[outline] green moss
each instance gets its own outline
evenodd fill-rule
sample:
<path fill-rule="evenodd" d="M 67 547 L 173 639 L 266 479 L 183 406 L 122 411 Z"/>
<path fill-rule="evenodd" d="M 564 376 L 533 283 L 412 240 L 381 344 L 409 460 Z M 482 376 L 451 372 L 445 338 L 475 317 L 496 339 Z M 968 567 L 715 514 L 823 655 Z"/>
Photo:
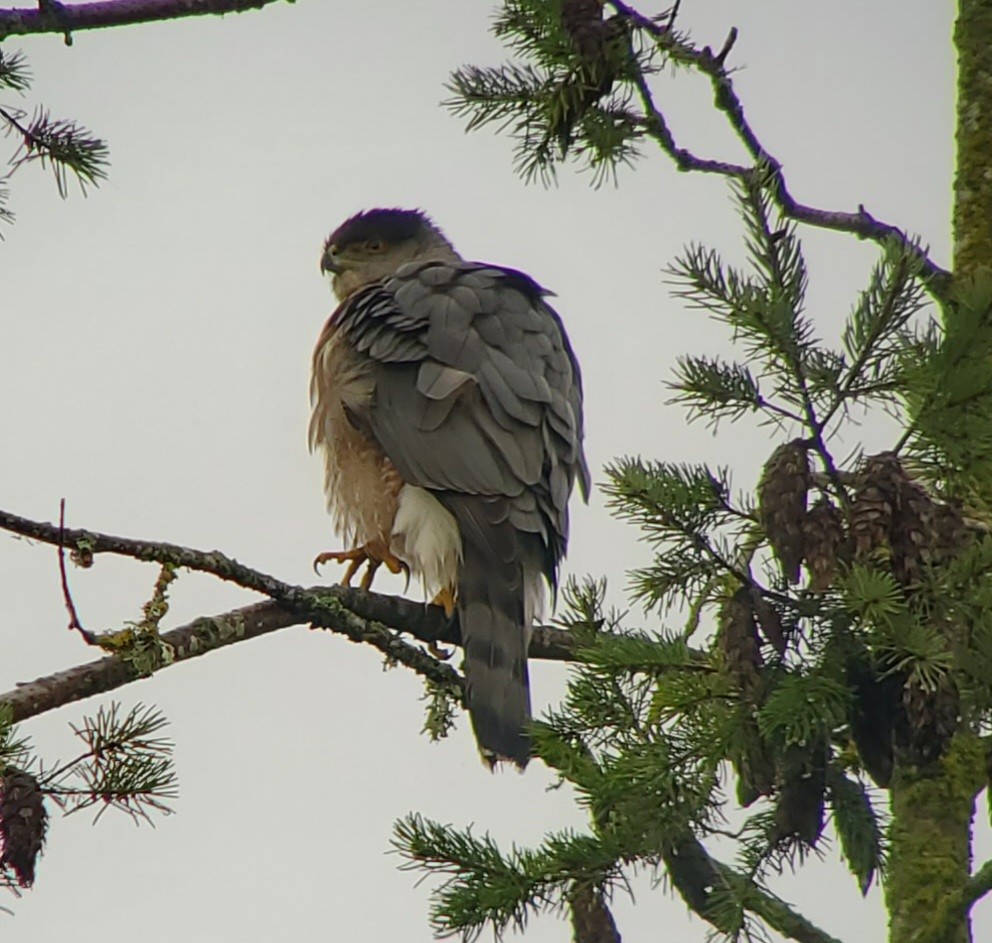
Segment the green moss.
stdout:
<path fill-rule="evenodd" d="M 956 275 L 971 274 L 983 266 L 992 266 L 992 169 L 989 164 L 992 153 L 992 0 L 961 0 L 954 38 L 958 53 L 957 166 L 954 188 L 954 270 Z"/>
<path fill-rule="evenodd" d="M 975 797 L 984 785 L 984 753 L 978 739 L 968 734 L 958 734 L 946 755 L 935 766 L 924 769 L 896 766 L 891 788 L 892 815 L 890 859 L 885 887 L 890 916 L 890 943 L 921 943 L 929 938 L 935 914 L 946 912 L 945 901 L 956 897 L 969 876 L 971 865 L 971 828 Z M 971 938 L 967 920 L 959 914 L 949 914 L 939 937 L 940 943 L 968 943 Z"/>

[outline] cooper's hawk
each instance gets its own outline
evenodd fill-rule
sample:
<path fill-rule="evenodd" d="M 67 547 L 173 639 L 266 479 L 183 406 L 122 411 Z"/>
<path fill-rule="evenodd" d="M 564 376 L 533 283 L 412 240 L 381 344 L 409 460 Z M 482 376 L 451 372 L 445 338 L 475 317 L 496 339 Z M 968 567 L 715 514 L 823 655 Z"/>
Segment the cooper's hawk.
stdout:
<path fill-rule="evenodd" d="M 527 657 L 531 626 L 543 602 L 545 580 L 553 588 L 568 536 L 568 499 L 576 477 L 586 498 L 590 480 L 583 452 L 582 396 L 579 369 L 558 315 L 544 300 L 547 292 L 520 271 L 463 260 L 437 226 L 419 210 L 375 209 L 352 216 L 328 237 L 321 261 L 340 303 L 320 335 L 312 362 L 310 447 L 324 452 L 327 503 L 337 530 L 351 549 L 318 557 L 350 562 L 347 581 L 363 561 L 369 565 L 363 585 L 381 562 L 421 578 L 429 594 L 457 609 L 465 654 L 468 706 L 480 750 L 488 763 L 509 759 L 522 768 L 530 756 L 524 728 L 530 716 Z"/>

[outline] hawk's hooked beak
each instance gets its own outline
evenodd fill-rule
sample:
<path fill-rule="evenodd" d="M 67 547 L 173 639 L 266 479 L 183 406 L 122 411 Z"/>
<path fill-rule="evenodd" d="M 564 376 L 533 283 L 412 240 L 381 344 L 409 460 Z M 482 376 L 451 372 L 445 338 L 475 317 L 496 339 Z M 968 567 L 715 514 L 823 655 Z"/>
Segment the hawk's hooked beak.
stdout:
<path fill-rule="evenodd" d="M 332 245 L 326 246 L 320 262 L 320 269 L 322 273 L 331 273 L 336 275 L 341 273 L 343 268 L 335 253 L 336 246 Z"/>

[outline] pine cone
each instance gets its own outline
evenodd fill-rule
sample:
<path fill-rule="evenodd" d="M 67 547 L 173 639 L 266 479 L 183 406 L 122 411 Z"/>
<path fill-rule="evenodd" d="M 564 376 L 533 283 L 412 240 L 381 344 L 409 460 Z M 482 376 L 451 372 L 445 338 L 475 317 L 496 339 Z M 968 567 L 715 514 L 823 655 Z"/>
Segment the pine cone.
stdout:
<path fill-rule="evenodd" d="M 894 765 L 893 746 L 894 732 L 904 721 L 904 710 L 902 704 L 903 678 L 890 674 L 881 677 L 872 666 L 866 651 L 852 658 L 847 668 L 847 682 L 854 696 L 849 722 L 852 736 L 861 760 L 861 764 L 878 786 L 886 788 L 890 785 Z"/>
<path fill-rule="evenodd" d="M 743 694 L 751 692 L 757 684 L 759 673 L 764 664 L 756 626 L 750 587 L 743 587 L 723 602 L 720 617 L 720 627 L 717 640 L 726 661 L 728 671 L 738 684 Z"/>
<path fill-rule="evenodd" d="M 898 502 L 896 513 L 893 519 L 890 539 L 892 554 L 893 573 L 900 582 L 908 586 L 918 583 L 922 569 L 933 563 L 939 553 L 939 538 L 936 525 L 936 506 L 925 490 L 907 476 L 899 480 Z"/>
<path fill-rule="evenodd" d="M 931 766 L 945 753 L 960 722 L 960 696 L 950 679 L 946 679 L 935 691 L 928 691 L 915 684 L 906 684 L 903 691 L 904 721 L 897 730 L 896 745 L 903 762 L 919 767 Z"/>
<path fill-rule="evenodd" d="M 561 0 L 561 23 L 579 59 L 567 80 L 560 89 L 560 101 L 549 121 L 552 135 L 557 139 L 563 155 L 574 140 L 574 130 L 588 110 L 610 93 L 627 57 L 627 28 L 625 18 L 618 14 L 603 21 L 603 0 Z"/>
<path fill-rule="evenodd" d="M 621 938 L 610 910 L 602 887 L 592 886 L 584 882 L 576 882 L 569 901 L 570 905 L 574 939 L 591 943 L 619 943 Z"/>
<path fill-rule="evenodd" d="M 42 794 L 34 777 L 27 773 L 8 766 L 0 782 L 0 841 L 2 848 L 0 855 L 0 868 L 13 870 L 19 885 L 26 888 L 34 883 L 36 862 L 45 840 L 48 822 Z"/>
<path fill-rule="evenodd" d="M 826 768 L 829 755 L 829 747 L 825 739 L 808 746 L 793 745 L 786 748 L 779 768 L 778 799 L 775 809 L 775 824 L 771 840 L 777 842 L 789 838 L 795 838 L 809 846 L 813 846 L 821 835 L 824 825 L 824 800 L 826 781 Z"/>
<path fill-rule="evenodd" d="M 817 593 L 825 592 L 831 586 L 836 575 L 839 561 L 846 555 L 846 538 L 842 514 L 825 498 L 821 498 L 809 511 L 804 521 L 803 530 L 803 544 L 806 564 L 810 574 L 810 589 Z"/>
<path fill-rule="evenodd" d="M 738 778 L 737 785 L 737 797 L 741 806 L 746 807 L 761 797 L 770 795 L 774 792 L 776 774 L 775 761 L 770 749 L 762 738 L 756 722 L 753 717 L 743 723 L 740 733 L 743 739 L 743 744 L 739 758 L 734 763 Z"/>
<path fill-rule="evenodd" d="M 603 39 L 603 0 L 561 0 L 561 22 L 577 53 L 586 59 L 593 60 L 599 57 L 602 51 Z"/>
<path fill-rule="evenodd" d="M 946 560 L 956 555 L 962 548 L 969 536 L 968 526 L 959 507 L 950 503 L 934 503 L 934 519 L 936 551 L 939 559 Z"/>
<path fill-rule="evenodd" d="M 764 467 L 758 487 L 758 515 L 772 548 L 790 582 L 797 583 L 803 556 L 803 523 L 805 519 L 810 472 L 806 447 L 800 439 L 777 447 Z"/>
<path fill-rule="evenodd" d="M 724 601 L 721 610 L 717 644 L 725 659 L 728 672 L 737 684 L 746 707 L 740 732 L 744 742 L 740 754 L 734 764 L 738 777 L 737 792 L 740 803 L 745 807 L 760 797 L 771 794 L 774 786 L 775 765 L 757 727 L 754 711 L 759 695 L 760 670 L 764 665 L 756 623 L 754 603 L 757 596 L 750 587 L 744 586 Z"/>
<path fill-rule="evenodd" d="M 851 510 L 851 535 L 853 539 L 855 556 L 862 559 L 881 547 L 888 547 L 890 530 L 897 507 L 899 494 L 903 484 L 907 479 L 897 457 L 892 453 L 881 453 L 866 459 L 858 475 L 856 489 Z"/>
<path fill-rule="evenodd" d="M 751 604 L 757 626 L 765 640 L 771 645 L 779 655 L 784 655 L 786 648 L 786 639 L 780 613 L 756 588 L 751 587 Z"/>

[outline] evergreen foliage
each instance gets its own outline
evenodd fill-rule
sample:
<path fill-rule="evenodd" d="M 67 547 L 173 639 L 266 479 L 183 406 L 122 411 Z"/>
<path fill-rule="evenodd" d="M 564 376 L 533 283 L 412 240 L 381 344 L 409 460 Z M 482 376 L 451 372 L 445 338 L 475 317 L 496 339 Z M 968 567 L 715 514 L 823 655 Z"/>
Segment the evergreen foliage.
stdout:
<path fill-rule="evenodd" d="M 919 245 L 901 238 L 886 239 L 866 286 L 854 301 L 837 348 L 823 343 L 806 308 L 807 268 L 795 224 L 781 213 L 775 169 L 759 163 L 752 172 L 731 176 L 746 248 L 747 266 L 729 266 L 714 248 L 690 244 L 667 270 L 675 296 L 726 326 L 740 359 L 687 354 L 680 358 L 669 388 L 692 422 L 753 421 L 770 431 L 769 457 L 754 493 L 735 491 L 730 470 L 624 457 L 607 466 L 605 491 L 615 515 L 640 529 L 651 559 L 631 575 L 634 600 L 665 618 L 686 614 L 682 629 L 650 632 L 603 610 L 604 586 L 591 582 L 567 587 L 565 621 L 582 640 L 565 703 L 533 726 L 535 753 L 571 787 L 590 820 L 586 834 L 551 835 L 537 849 L 502 851 L 492 838 L 412 816 L 397 825 L 396 844 L 410 868 L 445 876 L 433 896 L 434 930 L 466 936 L 523 926 L 530 913 L 563 907 L 580 887 L 593 887 L 610 899 L 639 867 L 662 876 L 726 939 L 752 938 L 771 928 L 785 933 L 796 917 L 769 892 L 767 878 L 826 850 L 826 826 L 863 894 L 887 867 L 886 796 L 896 763 L 938 763 L 956 733 L 986 731 L 992 719 L 992 539 L 987 534 L 992 504 L 992 276 L 976 275 L 930 308 L 932 288 Z M 520 172 L 550 176 L 565 157 L 611 167 L 635 153 L 643 120 L 630 111 L 632 90 L 688 41 L 674 33 L 649 44 L 640 19 L 604 20 L 598 4 L 509 0 L 494 30 L 521 59 L 498 69 L 463 69 L 454 76 L 452 107 L 475 127 L 495 121 L 516 137 Z M 861 416 L 882 409 L 898 423 L 889 451 L 872 456 L 850 451 Z M 577 8 L 588 31 L 625 37 L 616 60 L 575 40 Z M 588 132 L 588 114 L 626 130 L 607 148 Z M 716 837 L 736 839 L 736 861 L 723 865 L 707 850 Z M 574 84 L 597 65 L 610 75 L 609 85 Z"/>
<path fill-rule="evenodd" d="M 105 142 L 93 135 L 74 120 L 53 118 L 46 108 L 37 106 L 31 114 L 22 108 L 12 106 L 0 97 L 0 129 L 19 143 L 7 161 L 8 173 L 0 177 L 0 222 L 12 222 L 15 217 L 6 205 L 10 191 L 6 184 L 12 174 L 23 165 L 35 162 L 52 170 L 59 193 L 63 198 L 67 196 L 70 178 L 75 179 L 84 195 L 88 186 L 97 185 L 106 177 L 109 150 Z M 0 94 L 7 92 L 23 94 L 31 88 L 31 72 L 21 52 L 6 52 L 0 46 Z"/>
<path fill-rule="evenodd" d="M 614 178 L 617 168 L 636 159 L 641 132 L 630 106 L 638 76 L 655 71 L 661 66 L 656 46 L 639 42 L 618 16 L 603 22 L 600 4 L 562 0 L 508 0 L 498 13 L 492 31 L 522 60 L 491 68 L 465 67 L 453 73 L 449 87 L 452 97 L 445 103 L 454 114 L 467 117 L 469 129 L 491 124 L 510 130 L 516 142 L 514 164 L 525 180 L 553 181 L 558 163 L 571 158 L 593 171 L 595 185 Z"/>
<path fill-rule="evenodd" d="M 168 722 L 156 709 L 139 705 L 126 712 L 115 702 L 72 728 L 84 749 L 69 762 L 48 766 L 36 757 L 29 741 L 19 736 L 7 713 L 0 712 L 0 884 L 11 889 L 33 884 L 35 864 L 43 845 L 47 824 L 49 799 L 68 813 L 94 808 L 98 820 L 109 807 L 125 812 L 133 819 L 151 822 L 152 813 L 170 813 L 170 804 L 177 796 L 171 741 L 161 734 Z"/>

